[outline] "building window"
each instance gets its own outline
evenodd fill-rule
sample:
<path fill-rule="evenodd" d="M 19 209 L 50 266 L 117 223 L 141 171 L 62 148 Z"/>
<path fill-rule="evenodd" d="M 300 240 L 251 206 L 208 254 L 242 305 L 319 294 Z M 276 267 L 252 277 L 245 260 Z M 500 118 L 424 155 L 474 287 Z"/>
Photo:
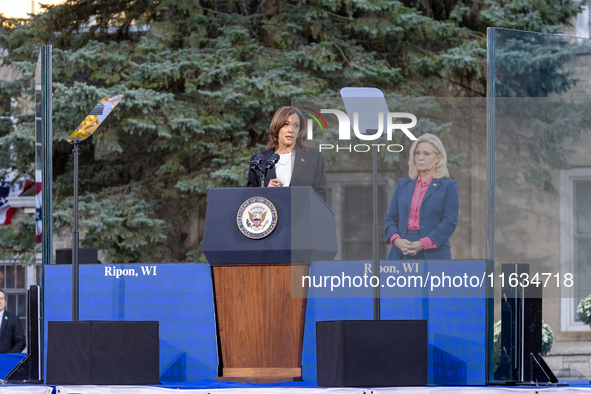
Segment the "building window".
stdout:
<path fill-rule="evenodd" d="M 373 253 L 372 249 L 373 245 L 372 237 L 373 221 L 373 185 L 366 185 L 362 186 L 344 186 L 343 233 L 343 259 L 352 261 L 372 259 Z M 381 260 L 385 260 L 387 256 L 387 246 L 383 240 L 383 223 L 386 215 L 385 196 L 384 185 L 378 185 L 378 224 L 381 230 L 379 234 L 379 255 Z"/>
<path fill-rule="evenodd" d="M 6 293 L 7 303 L 7 310 L 16 314 L 20 319 L 24 330 L 26 326 L 26 312 L 27 298 L 26 289 L 27 275 L 25 267 L 21 265 L 7 264 L 0 264 L 0 288 Z"/>
<path fill-rule="evenodd" d="M 574 280 L 574 286 L 570 288 L 561 287 L 561 325 L 562 331 L 588 331 L 588 326 L 581 323 L 577 316 L 576 309 L 580 300 L 591 294 L 591 168 L 589 169 L 578 169 L 561 172 L 560 206 L 561 232 L 560 238 L 561 252 L 561 274 L 572 273 Z"/>
<path fill-rule="evenodd" d="M 335 259 L 340 260 L 357 261 L 362 260 L 367 261 L 372 259 L 373 255 L 372 249 L 373 245 L 372 237 L 373 233 L 373 190 L 371 174 L 363 173 L 327 173 L 328 187 L 328 203 L 335 214 L 337 230 L 338 253 Z M 378 185 L 378 234 L 379 256 L 381 260 L 385 260 L 390 247 L 383 240 L 384 229 L 384 220 L 387 212 L 389 201 L 395 185 L 393 174 L 380 174 Z"/>

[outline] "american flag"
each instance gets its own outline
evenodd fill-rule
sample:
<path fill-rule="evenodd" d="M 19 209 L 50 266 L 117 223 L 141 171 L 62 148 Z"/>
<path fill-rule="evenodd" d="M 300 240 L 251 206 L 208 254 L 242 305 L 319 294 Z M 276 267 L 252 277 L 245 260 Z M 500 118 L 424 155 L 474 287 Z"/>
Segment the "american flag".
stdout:
<path fill-rule="evenodd" d="M 36 243 L 38 244 L 42 243 L 42 182 L 35 182 L 35 194 L 36 216 Z"/>
<path fill-rule="evenodd" d="M 9 202 L 7 201 L 7 197 L 14 197 L 19 196 L 29 189 L 33 185 L 32 181 L 21 180 L 17 180 L 11 187 L 9 183 L 10 181 L 8 178 L 6 181 L 0 184 L 0 225 L 7 225 L 11 223 L 12 217 L 17 208 L 15 208 L 10 206 Z"/>

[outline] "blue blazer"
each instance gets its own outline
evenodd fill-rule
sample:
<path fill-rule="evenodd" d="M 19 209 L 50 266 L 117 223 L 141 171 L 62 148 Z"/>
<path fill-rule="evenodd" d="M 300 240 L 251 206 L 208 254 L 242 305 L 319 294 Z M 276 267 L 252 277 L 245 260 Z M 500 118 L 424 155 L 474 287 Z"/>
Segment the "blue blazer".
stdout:
<path fill-rule="evenodd" d="M 420 225 L 420 238 L 429 237 L 439 248 L 431 250 L 425 250 L 425 259 L 451 259 L 449 238 L 453 233 L 457 225 L 459 206 L 458 187 L 457 182 L 447 178 L 433 179 L 427 190 L 422 202 L 419 215 Z M 389 245 L 391 236 L 398 232 L 402 238 L 406 238 L 411 202 L 417 180 L 408 177 L 399 180 L 393 194 L 385 221 L 385 240 Z M 401 259 L 402 251 L 396 247 L 392 247 L 388 257 L 391 261 Z"/>

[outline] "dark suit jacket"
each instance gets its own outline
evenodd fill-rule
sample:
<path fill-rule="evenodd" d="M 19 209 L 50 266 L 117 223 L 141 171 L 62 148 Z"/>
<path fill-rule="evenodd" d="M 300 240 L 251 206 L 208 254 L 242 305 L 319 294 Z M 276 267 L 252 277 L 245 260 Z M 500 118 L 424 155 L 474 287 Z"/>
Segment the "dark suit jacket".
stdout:
<path fill-rule="evenodd" d="M 325 201 L 327 200 L 327 184 L 324 166 L 324 161 L 322 153 L 316 148 L 310 148 L 308 152 L 298 150 L 294 157 L 295 161 L 291 179 L 290 186 L 311 186 L 318 195 Z M 254 170 L 250 170 L 249 173 L 247 187 L 259 187 L 260 183 L 258 175 Z M 274 153 L 273 148 L 262 152 L 264 159 L 261 166 L 263 169 L 266 162 Z M 265 179 L 265 186 L 267 186 L 270 180 L 276 178 L 275 168 L 269 170 Z M 254 159 L 254 154 L 250 160 Z"/>
<path fill-rule="evenodd" d="M 0 353 L 19 353 L 26 347 L 25 338 L 20 320 L 16 315 L 10 312 L 5 309 L 0 329 Z"/>
<path fill-rule="evenodd" d="M 424 196 L 419 213 L 420 229 L 420 238 L 429 237 L 439 248 L 431 250 L 425 250 L 425 259 L 451 259 L 449 238 L 453 233 L 457 225 L 459 206 L 458 186 L 456 181 L 446 178 L 433 179 Z M 409 220 L 410 206 L 416 183 L 416 179 L 412 180 L 408 177 L 399 180 L 393 194 L 385 221 L 385 240 L 388 244 L 392 235 L 398 233 L 402 238 L 406 237 L 407 229 Z M 401 250 L 393 246 L 387 258 L 396 260 L 401 258 Z"/>

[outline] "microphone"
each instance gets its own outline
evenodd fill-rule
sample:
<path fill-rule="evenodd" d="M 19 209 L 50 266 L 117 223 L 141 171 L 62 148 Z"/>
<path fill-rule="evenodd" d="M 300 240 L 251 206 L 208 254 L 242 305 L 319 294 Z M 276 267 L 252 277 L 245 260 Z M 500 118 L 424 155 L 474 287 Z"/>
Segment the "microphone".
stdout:
<path fill-rule="evenodd" d="M 261 163 L 264 158 L 263 154 L 259 153 L 255 155 L 250 164 L 250 170 L 254 170 L 259 169 L 257 170 L 261 171 L 261 166 L 260 168 Z"/>
<path fill-rule="evenodd" d="M 267 171 L 273 168 L 274 168 L 275 164 L 280 160 L 280 156 L 278 154 L 274 153 L 267 161 L 265 167 L 265 171 Z"/>

